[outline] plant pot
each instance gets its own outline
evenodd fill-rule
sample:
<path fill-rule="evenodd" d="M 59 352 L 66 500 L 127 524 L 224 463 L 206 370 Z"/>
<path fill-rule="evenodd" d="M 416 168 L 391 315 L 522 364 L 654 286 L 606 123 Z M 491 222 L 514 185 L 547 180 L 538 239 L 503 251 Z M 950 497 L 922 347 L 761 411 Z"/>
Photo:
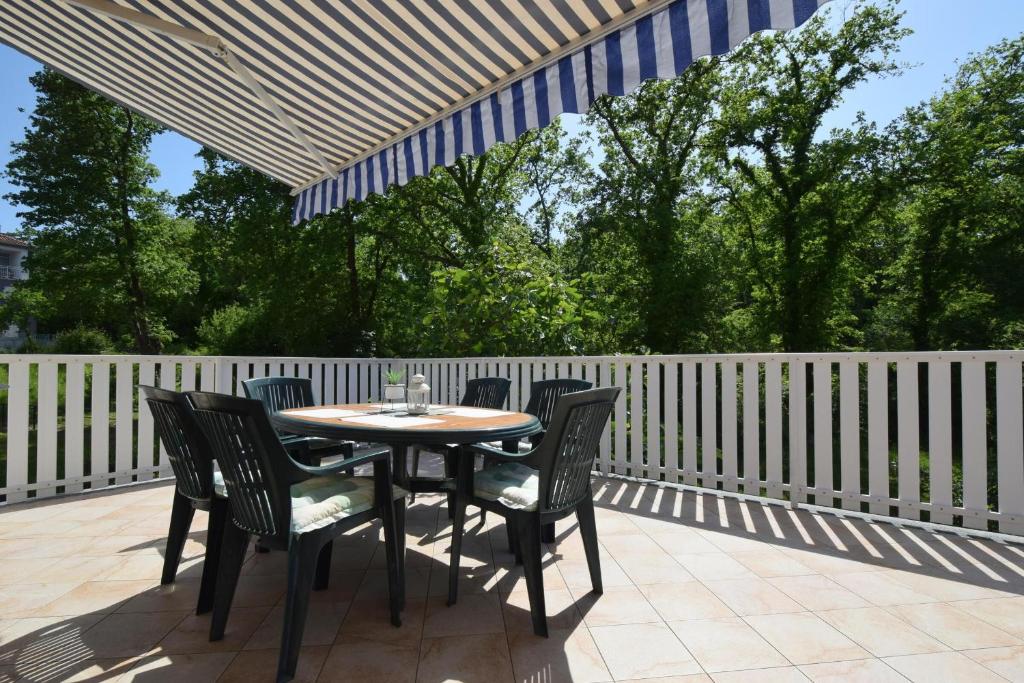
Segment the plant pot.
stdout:
<path fill-rule="evenodd" d="M 404 400 L 406 387 L 403 385 L 396 385 L 386 384 L 384 387 L 384 399 L 393 401 L 396 400 Z"/>

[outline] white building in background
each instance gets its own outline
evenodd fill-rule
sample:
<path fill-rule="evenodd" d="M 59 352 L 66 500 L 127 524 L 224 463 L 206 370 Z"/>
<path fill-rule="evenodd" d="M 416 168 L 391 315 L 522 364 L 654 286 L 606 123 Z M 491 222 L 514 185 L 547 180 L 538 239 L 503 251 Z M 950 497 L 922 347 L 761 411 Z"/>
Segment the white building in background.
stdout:
<path fill-rule="evenodd" d="M 5 292 L 12 288 L 16 281 L 27 279 L 28 275 L 23 266 L 24 261 L 28 254 L 29 246 L 27 242 L 17 239 L 6 234 L 0 233 L 0 292 Z M 0 330 L 0 348 L 17 348 L 25 340 L 25 333 L 16 326 L 12 326 L 6 329 Z"/>

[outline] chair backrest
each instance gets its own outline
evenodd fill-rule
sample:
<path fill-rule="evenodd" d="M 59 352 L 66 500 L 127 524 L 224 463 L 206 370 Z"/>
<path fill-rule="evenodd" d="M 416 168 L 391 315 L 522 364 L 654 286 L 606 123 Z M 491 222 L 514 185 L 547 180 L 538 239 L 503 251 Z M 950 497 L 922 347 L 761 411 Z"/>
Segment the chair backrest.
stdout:
<path fill-rule="evenodd" d="M 265 405 L 258 400 L 204 392 L 190 392 L 188 396 L 198 423 L 207 437 L 224 479 L 232 515 L 237 526 L 253 534 L 286 542 L 290 532 L 291 516 L 290 488 L 292 473 L 289 468 L 290 460 L 271 425 Z"/>
<path fill-rule="evenodd" d="M 460 402 L 460 406 L 483 408 L 502 409 L 505 405 L 509 392 L 511 381 L 504 378 L 491 377 L 467 380 L 465 391 Z"/>
<path fill-rule="evenodd" d="M 556 511 L 572 507 L 591 494 L 590 475 L 597 452 L 600 438 L 621 388 L 607 387 L 565 394 L 558 398 L 545 436 L 538 448 L 541 462 L 539 489 L 541 511 Z"/>
<path fill-rule="evenodd" d="M 213 496 L 213 464 L 211 448 L 192 412 L 185 394 L 145 385 L 139 385 L 152 414 L 157 433 L 167 453 L 176 481 L 177 490 L 186 497 L 198 501 L 207 501 Z"/>
<path fill-rule="evenodd" d="M 266 407 L 268 412 L 272 413 L 282 410 L 315 406 L 311 380 L 307 378 L 279 377 L 266 377 L 246 380 L 242 382 L 243 390 L 247 398 L 260 400 Z"/>
<path fill-rule="evenodd" d="M 531 384 L 530 397 L 524 412 L 528 414 L 536 416 L 545 430 L 548 428 L 558 398 L 564 394 L 588 390 L 592 388 L 592 383 L 584 380 L 567 378 L 536 381 Z"/>

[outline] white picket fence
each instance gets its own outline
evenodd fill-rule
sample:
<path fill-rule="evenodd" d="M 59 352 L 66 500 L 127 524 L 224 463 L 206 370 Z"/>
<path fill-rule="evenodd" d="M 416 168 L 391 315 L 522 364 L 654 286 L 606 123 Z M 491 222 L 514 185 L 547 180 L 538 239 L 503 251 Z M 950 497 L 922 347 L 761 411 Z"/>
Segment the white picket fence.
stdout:
<path fill-rule="evenodd" d="M 25 355 L 0 357 L 0 381 L 10 385 L 0 392 L 0 420 L 6 414 L 5 478 L 0 493 L 9 502 L 168 476 L 169 470 L 147 409 L 139 410 L 137 384 L 240 393 L 243 379 L 276 375 L 310 377 L 319 403 L 346 403 L 378 398 L 383 374 L 388 369 L 425 373 L 436 403 L 457 402 L 467 379 L 488 376 L 511 378 L 511 408 L 525 408 L 533 380 L 569 376 L 624 389 L 602 440 L 598 463 L 600 471 L 913 519 L 1024 535 L 1024 408 L 1022 404 L 1022 352 L 976 352 L 426 359 L 367 359 Z"/>

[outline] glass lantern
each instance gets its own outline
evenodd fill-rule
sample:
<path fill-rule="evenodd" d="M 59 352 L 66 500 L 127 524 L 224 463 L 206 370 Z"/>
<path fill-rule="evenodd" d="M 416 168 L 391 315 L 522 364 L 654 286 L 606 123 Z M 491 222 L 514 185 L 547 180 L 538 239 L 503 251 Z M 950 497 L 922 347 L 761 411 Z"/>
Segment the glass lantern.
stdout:
<path fill-rule="evenodd" d="M 407 405 L 407 410 L 409 414 L 427 414 L 429 407 L 431 389 L 429 385 L 425 383 L 425 376 L 421 374 L 415 374 L 412 377 L 406 393 Z"/>

